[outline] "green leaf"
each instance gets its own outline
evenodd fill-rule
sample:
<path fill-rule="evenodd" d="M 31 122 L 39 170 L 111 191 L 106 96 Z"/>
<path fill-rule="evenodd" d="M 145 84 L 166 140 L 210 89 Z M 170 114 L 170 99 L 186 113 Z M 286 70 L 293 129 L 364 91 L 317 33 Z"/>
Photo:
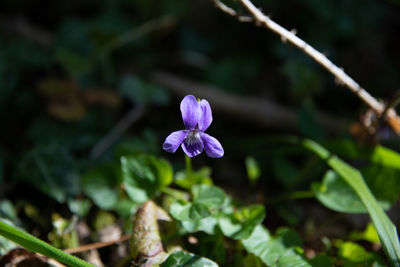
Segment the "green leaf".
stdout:
<path fill-rule="evenodd" d="M 240 209 L 233 213 L 228 215 L 224 215 L 220 217 L 218 222 L 221 230 L 225 236 L 235 239 L 239 240 L 248 238 L 253 231 L 256 226 L 260 224 L 264 220 L 265 216 L 265 208 L 261 205 L 254 205 Z"/>
<path fill-rule="evenodd" d="M 215 186 L 207 185 L 201 184 L 203 185 L 197 185 L 193 186 L 192 190 L 193 200 L 194 203 L 202 204 L 209 208 L 210 209 L 215 209 L 219 208 L 224 204 L 226 196 L 224 192 L 219 188 Z"/>
<path fill-rule="evenodd" d="M 66 201 L 68 202 L 67 203 L 71 212 L 79 216 L 80 217 L 82 217 L 86 216 L 90 209 L 92 204 L 91 204 L 90 200 L 86 199 L 70 199 Z"/>
<path fill-rule="evenodd" d="M 211 177 L 210 179 L 211 169 L 208 167 L 204 167 L 200 169 L 195 171 L 193 169 L 190 173 L 190 175 L 188 175 L 186 171 L 183 171 L 176 173 L 175 178 L 175 183 L 181 187 L 187 189 L 191 189 L 194 185 L 201 184 L 212 185 L 213 183 Z"/>
<path fill-rule="evenodd" d="M 387 207 L 396 202 L 400 194 L 400 170 L 395 168 L 388 167 L 377 165 L 371 165 L 373 166 L 368 166 L 361 169 L 362 176 L 364 177 L 367 184 L 370 189 L 379 202 L 384 203 Z"/>
<path fill-rule="evenodd" d="M 367 210 L 361 200 L 353 189 L 335 172 L 329 169 L 324 176 L 322 183 L 317 182 L 312 184 L 312 189 L 317 199 L 325 206 L 333 210 L 341 212 L 352 213 L 366 213 Z M 386 209 L 391 206 L 386 204 L 382 207 Z"/>
<path fill-rule="evenodd" d="M 192 220 L 196 221 L 204 218 L 210 215 L 211 214 L 208 207 L 206 205 L 199 203 L 196 203 L 192 204 L 189 210 L 189 218 Z"/>
<path fill-rule="evenodd" d="M 0 218 L 5 219 L 7 219 L 12 221 L 15 223 L 19 223 L 19 220 L 17 216 L 17 213 L 12 202 L 6 199 L 0 201 Z"/>
<path fill-rule="evenodd" d="M 319 201 L 329 208 L 340 212 L 357 213 L 366 213 L 367 210 L 361 200 L 351 186 L 342 179 L 338 174 L 333 171 L 327 171 L 321 184 L 317 182 L 312 185 L 313 191 Z M 362 171 L 366 182 L 382 208 L 386 210 L 390 208 L 392 204 L 397 200 L 400 192 L 400 178 L 399 180 L 400 171 L 395 169 L 376 165 L 366 167 Z"/>
<path fill-rule="evenodd" d="M 128 195 L 134 202 L 143 203 L 152 198 L 163 188 L 169 185 L 173 179 L 173 174 L 172 169 L 168 162 L 164 160 L 155 158 L 155 157 L 148 155 L 136 155 L 138 156 L 126 157 L 121 157 L 123 184 Z"/>
<path fill-rule="evenodd" d="M 74 158 L 71 152 L 65 147 L 56 141 L 52 140 L 45 144 L 41 144 L 27 152 L 25 154 L 19 166 L 19 176 L 27 182 L 39 189 L 44 193 L 55 199 L 60 203 L 64 203 L 68 196 L 74 196 L 80 194 L 80 178 L 79 174 L 78 163 Z"/>
<path fill-rule="evenodd" d="M 240 259 L 238 259 L 238 264 L 243 264 L 243 266 L 250 267 L 263 267 L 264 265 L 260 259 L 256 256 L 252 254 L 250 254 L 245 257 L 246 258 Z"/>
<path fill-rule="evenodd" d="M 192 189 L 192 196 L 193 202 L 189 203 L 181 200 L 177 200 L 171 204 L 169 211 L 174 218 L 181 221 L 197 221 L 209 216 L 217 211 L 224 203 L 226 199 L 225 193 L 219 188 L 215 186 L 205 185 L 195 185 Z"/>
<path fill-rule="evenodd" d="M 252 184 L 256 183 L 259 178 L 261 174 L 261 171 L 258 163 L 253 157 L 249 156 L 245 158 L 245 164 L 247 172 L 247 175 L 249 179 Z"/>
<path fill-rule="evenodd" d="M 247 239 L 241 241 L 244 247 L 248 252 L 253 254 L 260 258 L 265 264 L 272 267 L 281 266 L 302 266 L 307 267 L 311 266 L 303 256 L 299 252 L 298 245 L 300 245 L 298 236 L 289 229 L 281 229 L 276 237 L 271 236 L 269 232 L 261 225 L 258 225 Z"/>
<path fill-rule="evenodd" d="M 291 249 L 292 250 L 287 250 L 279 259 L 278 266 L 281 267 L 311 267 L 311 265 L 304 257 L 304 256 L 298 254 L 295 250 Z"/>
<path fill-rule="evenodd" d="M 35 237 L 16 228 L 1 221 L 0 222 L 0 234 L 6 238 L 11 240 L 27 249 L 27 250 L 41 254 L 54 259 L 69 266 L 86 267 L 92 267 L 94 266 L 82 260 L 60 250 Z"/>
<path fill-rule="evenodd" d="M 218 224 L 218 219 L 213 216 L 209 216 L 202 219 L 195 221 L 181 221 L 182 228 L 183 228 L 186 233 L 194 233 L 200 231 L 204 232 L 210 235 L 214 235 L 216 232 L 216 227 Z"/>
<path fill-rule="evenodd" d="M 297 233 L 293 230 L 289 228 L 283 227 L 284 228 L 280 228 L 277 230 L 275 238 L 281 242 L 287 248 L 294 247 L 299 248 L 303 246 L 301 239 Z"/>
<path fill-rule="evenodd" d="M 396 228 L 379 205 L 366 184 L 360 172 L 343 161 L 318 144 L 310 140 L 303 140 L 301 143 L 304 147 L 315 153 L 320 157 L 346 181 L 355 191 L 367 209 L 376 228 L 380 237 L 383 248 L 390 261 L 393 266 L 400 266 L 400 246 Z"/>
<path fill-rule="evenodd" d="M 187 203 L 185 204 L 180 201 L 175 201 L 175 202 L 171 204 L 170 209 L 169 211 L 174 218 L 181 221 L 197 221 L 202 219 L 210 215 L 210 213 L 208 207 L 203 204 L 197 203 Z"/>
<path fill-rule="evenodd" d="M 346 242 L 337 241 L 336 244 L 337 248 L 339 249 L 338 254 L 340 257 L 353 262 L 366 262 L 372 258 L 372 255 L 366 251 L 363 247 L 355 243 L 351 242 L 350 241 Z"/>
<path fill-rule="evenodd" d="M 169 162 L 164 159 L 155 159 L 155 157 L 152 161 L 152 162 L 155 166 L 158 172 L 159 185 L 160 187 L 164 187 L 168 186 L 172 183 L 173 179 L 173 171 L 171 166 Z"/>
<path fill-rule="evenodd" d="M 352 140 L 337 140 L 339 141 L 330 142 L 327 148 L 346 158 L 358 160 L 363 159 L 367 160 L 374 164 L 391 168 L 400 169 L 400 154 L 393 150 L 380 145 L 373 147 L 362 147 L 358 145 Z"/>
<path fill-rule="evenodd" d="M 15 227 L 16 227 L 16 224 L 20 224 L 16 211 L 11 201 L 7 200 L 4 200 L 0 201 L 0 221 L 6 222 L 6 223 Z M 17 247 L 17 245 L 13 242 L 1 236 L 0 237 L 0 255 L 3 255 L 13 248 Z"/>
<path fill-rule="evenodd" d="M 104 165 L 90 170 L 83 175 L 82 180 L 82 187 L 85 194 L 91 198 L 96 205 L 102 209 L 109 210 L 113 208 L 117 203 L 119 194 L 118 189 L 120 178 L 119 179 L 120 174 L 118 169 L 112 165 Z"/>
<path fill-rule="evenodd" d="M 183 266 L 192 267 L 217 267 L 218 265 L 214 262 L 206 258 L 201 257 L 184 251 L 177 251 L 173 253 L 167 258 L 168 259 L 159 266 L 164 267 L 185 267 Z"/>
<path fill-rule="evenodd" d="M 355 240 L 364 240 L 369 242 L 376 243 L 380 244 L 379 236 L 373 224 L 369 223 L 364 231 L 359 232 L 357 231 L 352 232 L 350 235 L 350 239 Z"/>
<path fill-rule="evenodd" d="M 330 257 L 324 254 L 319 254 L 313 258 L 309 261 L 312 266 L 317 267 L 329 267 L 333 266 L 332 261 Z"/>
<path fill-rule="evenodd" d="M 134 203 L 131 199 L 127 198 L 123 198 L 118 200 L 118 205 L 114 206 L 112 210 L 116 212 L 122 217 L 127 219 L 139 208 L 140 204 L 138 203 Z"/>
<path fill-rule="evenodd" d="M 0 236 L 0 255 L 4 255 L 5 254 L 9 251 L 19 246 L 14 242 L 2 236 Z M 16 227 L 12 222 L 7 220 L 0 217 L 0 222 L 2 221 L 12 226 Z"/>
<path fill-rule="evenodd" d="M 374 148 L 369 158 L 371 162 L 379 164 L 383 166 L 390 167 L 398 169 L 400 169 L 400 154 L 388 148 L 379 145 L 375 147 Z"/>

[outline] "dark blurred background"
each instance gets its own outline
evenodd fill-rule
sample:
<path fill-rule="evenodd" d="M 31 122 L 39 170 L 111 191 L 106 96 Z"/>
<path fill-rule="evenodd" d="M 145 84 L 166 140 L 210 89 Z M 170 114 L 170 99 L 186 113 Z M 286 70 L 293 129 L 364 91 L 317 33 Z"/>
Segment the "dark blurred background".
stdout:
<path fill-rule="evenodd" d="M 262 199 L 292 190 L 308 188 L 311 181 L 320 179 L 325 168 L 316 159 L 290 154 L 291 147 L 273 145 L 270 135 L 293 134 L 308 137 L 328 145 L 337 153 L 343 152 L 341 146 L 332 146 L 333 140 L 349 140 L 364 141 L 362 132 L 348 130 L 368 108 L 352 92 L 336 83 L 331 75 L 301 52 L 267 30 L 250 23 L 241 23 L 217 9 L 211 1 L 141 0 L 95 1 L 91 0 L 69 1 L 33 1 L 1 0 L 0 8 L 0 198 L 53 198 L 58 204 L 82 196 L 81 175 L 94 166 L 118 160 L 119 156 L 144 152 L 163 156 L 172 162 L 177 170 L 183 167 L 183 153 L 169 154 L 161 150 L 162 142 L 170 132 L 183 128 L 179 107 L 182 96 L 191 93 L 207 98 L 213 109 L 214 121 L 208 132 L 219 139 L 224 146 L 226 156 L 219 160 L 212 160 L 203 155 L 196 157 L 193 162 L 195 169 L 205 164 L 212 167 L 214 180 L 233 194 L 254 200 L 242 186 L 248 184 L 244 160 L 249 156 L 254 157 L 261 167 Z M 288 29 L 296 28 L 299 36 L 327 56 L 377 98 L 389 101 L 400 87 L 400 3 L 396 0 L 296 0 L 278 1 L 253 1 L 276 21 Z M 385 134 L 375 140 L 399 149 L 397 137 L 383 124 Z M 245 15 L 245 10 L 236 1 L 225 1 L 229 5 Z M 292 223 L 290 216 L 281 215 Z"/>

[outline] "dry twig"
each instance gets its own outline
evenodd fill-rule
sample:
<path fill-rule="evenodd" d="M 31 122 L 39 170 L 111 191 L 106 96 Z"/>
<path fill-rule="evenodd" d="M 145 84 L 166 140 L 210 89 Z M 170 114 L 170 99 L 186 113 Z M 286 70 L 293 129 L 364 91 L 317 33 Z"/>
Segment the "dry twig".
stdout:
<path fill-rule="evenodd" d="M 43 46 L 49 46 L 53 42 L 53 38 L 51 34 L 40 28 L 34 26 L 23 17 L 12 17 L 0 16 L 0 28 L 10 33 L 15 33 L 26 38 L 30 39 Z"/>
<path fill-rule="evenodd" d="M 158 71 L 153 73 L 152 78 L 154 81 L 164 86 L 176 94 L 182 96 L 192 94 L 202 98 L 208 99 L 214 108 L 236 118 L 241 118 L 247 121 L 250 121 L 262 127 L 270 127 L 290 131 L 298 131 L 298 116 L 296 110 L 291 108 L 280 105 L 268 99 L 252 98 L 245 98 L 226 93 L 210 85 L 203 84 L 165 72 Z M 335 132 L 348 126 L 346 120 L 323 113 L 317 113 L 316 118 L 321 125 L 327 130 L 331 132 Z M 261 114 L 268 114 L 268 116 L 264 116 Z"/>
<path fill-rule="evenodd" d="M 391 125 L 394 130 L 398 129 L 398 124 L 400 123 L 400 119 L 393 108 L 391 108 L 386 111 L 385 105 L 380 102 L 371 95 L 349 76 L 345 73 L 343 69 L 338 67 L 323 54 L 315 49 L 297 36 L 295 31 L 289 31 L 278 24 L 265 15 L 257 8 L 254 5 L 250 0 L 239 0 L 243 5 L 251 14 L 257 24 L 262 25 L 266 28 L 279 35 L 284 42 L 288 42 L 295 46 L 312 58 L 330 72 L 334 76 L 337 81 L 346 86 L 371 108 L 379 117 L 385 115 L 384 119 Z M 216 4 L 216 6 L 224 12 L 232 16 L 238 17 L 238 13 L 218 0 L 213 0 Z"/>
<path fill-rule="evenodd" d="M 117 244 L 130 239 L 131 238 L 131 234 L 127 234 L 120 237 L 119 239 L 115 240 L 102 242 L 98 242 L 81 246 L 79 247 L 66 249 L 63 251 L 72 254 L 85 252 L 85 251 L 97 249 L 112 245 Z"/>
<path fill-rule="evenodd" d="M 216 6 L 221 10 L 229 15 L 233 16 L 238 18 L 239 21 L 244 22 L 252 22 L 253 20 L 253 18 L 252 17 L 239 15 L 235 10 L 229 7 L 220 1 L 218 0 L 213 0 Z"/>

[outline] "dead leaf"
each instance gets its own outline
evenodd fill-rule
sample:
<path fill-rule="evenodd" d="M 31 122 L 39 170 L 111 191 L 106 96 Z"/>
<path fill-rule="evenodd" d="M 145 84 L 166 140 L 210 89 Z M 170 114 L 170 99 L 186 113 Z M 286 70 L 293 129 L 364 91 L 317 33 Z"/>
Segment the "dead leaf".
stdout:
<path fill-rule="evenodd" d="M 96 89 L 95 88 L 86 90 L 82 93 L 82 97 L 83 97 L 85 103 L 89 105 L 100 105 L 107 108 L 116 108 L 120 106 L 122 102 L 122 100 L 120 96 L 114 92 L 110 90 L 102 89 Z"/>
<path fill-rule="evenodd" d="M 42 81 L 38 84 L 38 91 L 44 96 L 48 98 L 74 98 L 78 97 L 79 89 L 79 85 L 76 83 L 70 80 L 47 79 Z"/>
<path fill-rule="evenodd" d="M 67 99 L 56 101 L 50 102 L 48 108 L 48 112 L 53 116 L 62 120 L 67 121 L 76 121 L 82 119 L 86 114 L 86 110 L 82 103 L 79 100 L 71 98 L 72 99 Z"/>

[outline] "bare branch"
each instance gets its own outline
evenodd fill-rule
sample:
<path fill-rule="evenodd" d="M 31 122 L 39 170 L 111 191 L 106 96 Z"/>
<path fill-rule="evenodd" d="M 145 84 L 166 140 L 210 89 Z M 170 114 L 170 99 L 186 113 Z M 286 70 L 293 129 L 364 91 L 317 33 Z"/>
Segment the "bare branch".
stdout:
<path fill-rule="evenodd" d="M 48 46 L 52 43 L 53 39 L 52 35 L 42 29 L 38 27 L 32 26 L 31 23 L 22 17 L 10 17 L 0 16 L 0 28 L 8 32 L 15 33 L 24 37 L 32 40 L 43 46 Z"/>
<path fill-rule="evenodd" d="M 400 120 L 393 108 L 388 109 L 385 113 L 386 109 L 384 105 L 371 95 L 349 76 L 345 73 L 343 69 L 338 67 L 323 54 L 315 49 L 300 38 L 296 36 L 296 31 L 288 31 L 265 15 L 257 8 L 253 4 L 250 0 L 239 0 L 248 10 L 253 16 L 257 25 L 262 25 L 280 36 L 282 41 L 290 43 L 298 48 L 317 62 L 330 72 L 338 83 L 346 86 L 373 110 L 379 116 L 385 115 L 384 119 L 390 124 L 395 131 L 396 131 L 395 123 L 399 124 Z M 230 10 L 231 8 L 225 6 L 221 3 L 216 6 L 226 13 L 232 16 L 237 16 L 236 10 Z M 220 2 L 217 0 L 212 0 L 215 2 Z"/>
<path fill-rule="evenodd" d="M 225 4 L 218 0 L 213 0 L 213 1 L 218 8 L 229 15 L 235 17 L 237 17 L 239 21 L 244 22 L 252 22 L 253 20 L 253 18 L 248 16 L 242 16 L 238 14 L 235 10 L 225 5 Z"/>
<path fill-rule="evenodd" d="M 98 242 L 73 248 L 66 249 L 63 251 L 71 254 L 80 253 L 90 250 L 97 249 L 112 245 L 117 244 L 130 239 L 131 238 L 131 234 L 127 234 L 122 236 L 118 239 L 116 240 L 102 242 Z"/>
<path fill-rule="evenodd" d="M 208 99 L 214 108 L 225 113 L 234 118 L 240 118 L 246 121 L 250 121 L 262 127 L 269 127 L 287 131 L 298 131 L 298 116 L 296 110 L 289 107 L 282 106 L 269 99 L 263 98 L 245 98 L 226 93 L 210 85 L 203 84 L 165 72 L 158 71 L 153 73 L 152 78 L 154 81 L 164 86 L 176 94 L 182 96 L 192 94 L 198 97 Z M 347 120 L 330 115 L 322 113 L 315 114 L 317 121 L 329 132 L 336 132 L 348 126 Z M 268 114 L 268 116 L 263 116 L 260 114 Z"/>

